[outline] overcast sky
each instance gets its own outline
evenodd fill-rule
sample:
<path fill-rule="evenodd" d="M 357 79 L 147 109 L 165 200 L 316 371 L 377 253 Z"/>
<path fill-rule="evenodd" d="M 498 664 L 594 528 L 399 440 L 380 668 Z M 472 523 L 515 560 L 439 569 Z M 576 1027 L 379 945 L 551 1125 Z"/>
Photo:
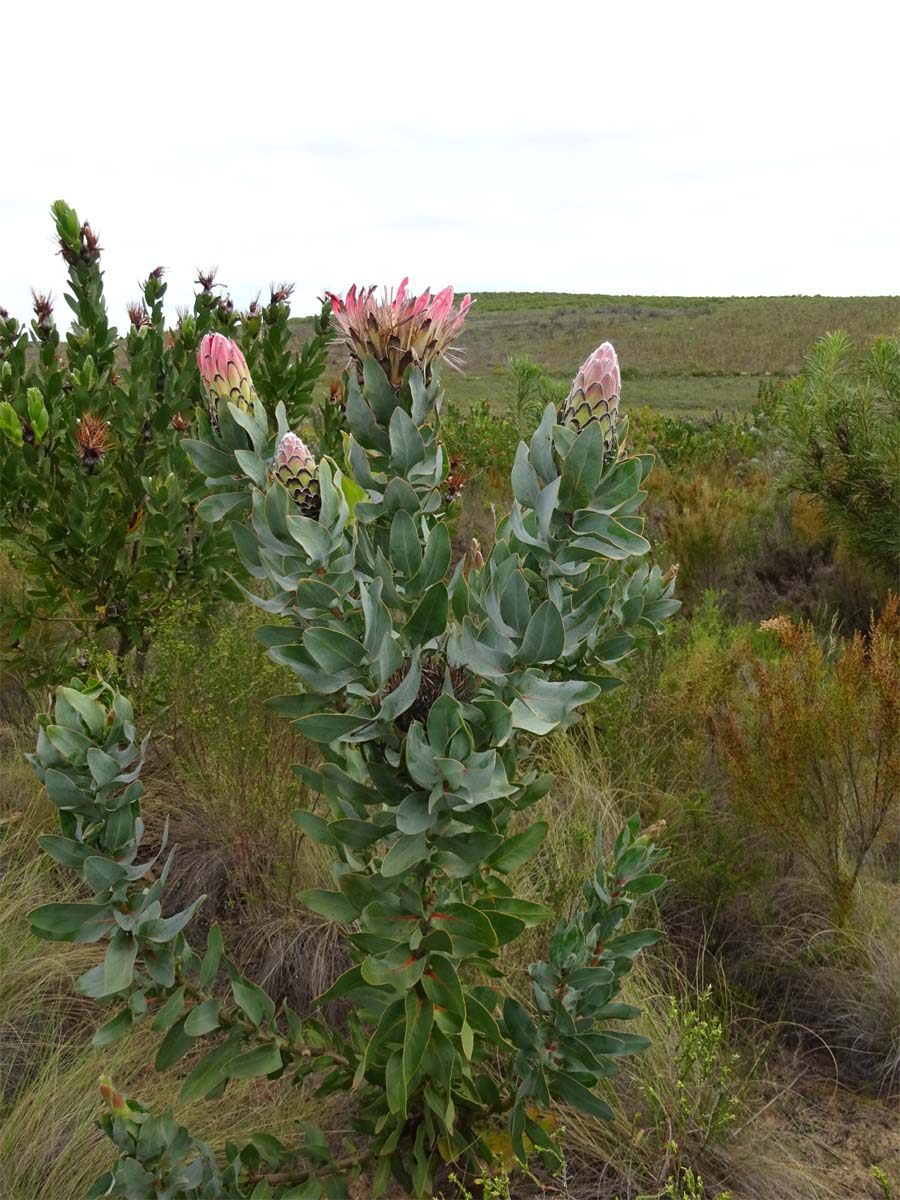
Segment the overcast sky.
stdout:
<path fill-rule="evenodd" d="M 215 264 L 240 305 L 275 279 L 296 281 L 295 312 L 309 312 L 325 287 L 341 292 L 352 282 L 396 282 L 405 274 L 421 286 L 653 294 L 900 293 L 900 5 L 893 3 L 702 2 L 530 3 L 419 0 L 214 4 L 167 0 L 65 3 L 6 3 L 0 24 L 3 150 L 0 160 L 0 303 L 25 318 L 31 285 L 61 293 L 64 274 L 51 239 L 49 203 L 62 196 L 100 231 L 112 316 L 119 326 L 139 280 L 160 263 L 168 269 L 172 306 L 189 300 L 197 268 Z"/>

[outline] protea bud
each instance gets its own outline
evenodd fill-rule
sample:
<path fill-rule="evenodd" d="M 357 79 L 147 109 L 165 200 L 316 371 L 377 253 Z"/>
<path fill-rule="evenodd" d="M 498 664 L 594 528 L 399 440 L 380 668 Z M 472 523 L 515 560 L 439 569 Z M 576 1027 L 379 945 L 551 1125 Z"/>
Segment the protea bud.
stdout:
<path fill-rule="evenodd" d="M 116 1116 L 125 1117 L 131 1115 L 131 1109 L 127 1100 L 114 1085 L 110 1077 L 104 1074 L 100 1076 L 99 1081 L 100 1090 L 102 1098 Z"/>
<path fill-rule="evenodd" d="M 417 297 L 406 293 L 408 279 L 404 279 L 396 293 L 384 289 L 380 300 L 374 286 L 358 290 L 354 284 L 343 299 L 332 293 L 327 293 L 337 323 L 343 332 L 352 358 L 359 364 L 367 354 L 379 361 L 393 387 L 399 390 L 405 372 L 410 365 L 418 366 L 429 381 L 433 362 L 443 357 L 452 366 L 456 365 L 452 342 L 464 323 L 472 298 L 466 294 L 457 310 L 453 308 L 454 292 L 449 286 L 433 297 L 428 289 Z"/>
<path fill-rule="evenodd" d="M 218 401 L 222 399 L 230 402 L 245 412 L 253 412 L 256 394 L 244 355 L 233 340 L 219 333 L 210 333 L 203 338 L 197 353 L 198 364 L 209 402 L 211 415 L 215 419 Z"/>
<path fill-rule="evenodd" d="M 109 423 L 86 411 L 78 421 L 75 435 L 82 464 L 87 473 L 92 473 L 97 464 L 103 459 L 108 447 Z"/>
<path fill-rule="evenodd" d="M 318 517 L 321 505 L 315 458 L 302 439 L 293 433 L 287 432 L 278 444 L 272 465 L 272 476 L 284 486 L 305 515 L 314 518 Z"/>
<path fill-rule="evenodd" d="M 603 432 L 605 454 L 611 453 L 616 443 L 616 427 L 621 386 L 621 377 L 616 353 L 610 342 L 604 342 L 585 360 L 577 374 L 568 397 L 563 406 L 560 415 L 560 424 L 579 432 L 591 423 L 599 424 Z"/>

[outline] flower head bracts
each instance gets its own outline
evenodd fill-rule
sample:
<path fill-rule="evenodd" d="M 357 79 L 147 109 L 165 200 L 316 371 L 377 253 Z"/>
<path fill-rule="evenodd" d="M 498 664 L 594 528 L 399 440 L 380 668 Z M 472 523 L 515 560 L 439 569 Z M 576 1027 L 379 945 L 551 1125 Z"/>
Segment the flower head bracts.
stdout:
<path fill-rule="evenodd" d="M 621 377 L 616 351 L 610 342 L 604 342 L 585 360 L 574 379 L 572 388 L 560 414 L 560 424 L 579 432 L 589 424 L 598 423 L 603 431 L 605 453 L 610 453 L 616 442 L 616 428 L 621 387 Z"/>
<path fill-rule="evenodd" d="M 305 515 L 315 518 L 320 513 L 321 501 L 315 458 L 302 439 L 292 432 L 288 432 L 282 438 L 277 447 L 272 466 L 272 475 L 284 486 Z"/>
<path fill-rule="evenodd" d="M 359 289 L 353 284 L 343 299 L 333 293 L 328 293 L 335 319 L 342 332 L 351 355 L 358 363 L 368 354 L 380 362 L 392 386 L 398 390 L 409 365 L 418 366 L 428 380 L 433 362 L 442 357 L 455 366 L 455 357 L 452 344 L 463 325 L 472 298 L 468 295 L 454 309 L 454 290 L 448 286 L 434 296 L 428 290 L 417 296 L 407 293 L 408 278 L 404 278 L 396 292 L 384 288 L 379 299 L 375 286 Z"/>
<path fill-rule="evenodd" d="M 229 401 L 245 412 L 253 412 L 256 399 L 256 394 L 245 357 L 236 342 L 220 333 L 210 333 L 203 338 L 196 355 L 201 376 L 209 402 L 211 415 L 214 419 L 219 399 Z"/>

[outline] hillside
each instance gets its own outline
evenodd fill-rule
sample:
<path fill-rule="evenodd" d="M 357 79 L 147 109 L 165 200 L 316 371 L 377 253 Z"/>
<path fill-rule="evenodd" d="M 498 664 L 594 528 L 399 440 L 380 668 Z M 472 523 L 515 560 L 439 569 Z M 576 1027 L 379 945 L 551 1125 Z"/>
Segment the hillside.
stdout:
<path fill-rule="evenodd" d="M 611 340 L 617 348 L 627 384 L 625 399 L 630 407 L 650 406 L 672 415 L 748 409 L 756 398 L 760 377 L 797 373 L 812 343 L 822 334 L 841 327 L 859 341 L 900 327 L 900 297 L 764 297 L 742 298 L 660 297 L 490 292 L 477 294 L 460 345 L 465 359 L 462 373 L 444 372 L 448 398 L 459 403 L 482 398 L 500 404 L 509 395 L 510 383 L 504 365 L 508 355 L 527 353 L 561 380 L 567 380 L 578 363 L 602 340 Z M 337 354 L 333 364 L 338 370 L 342 357 Z"/>

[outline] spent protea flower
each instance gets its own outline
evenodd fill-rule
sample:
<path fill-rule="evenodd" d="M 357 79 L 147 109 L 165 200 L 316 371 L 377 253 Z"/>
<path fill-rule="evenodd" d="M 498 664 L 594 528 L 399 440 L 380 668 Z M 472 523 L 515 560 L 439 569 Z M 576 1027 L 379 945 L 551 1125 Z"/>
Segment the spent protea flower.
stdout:
<path fill-rule="evenodd" d="M 211 417 L 215 421 L 219 399 L 229 401 L 244 412 L 252 412 L 257 398 L 248 367 L 242 351 L 233 340 L 219 333 L 210 333 L 203 338 L 197 353 L 197 360 L 204 386 L 209 401 Z"/>
<path fill-rule="evenodd" d="M 579 432 L 591 423 L 599 424 L 603 432 L 605 453 L 611 453 L 616 443 L 616 429 L 621 383 L 620 370 L 616 353 L 611 343 L 603 342 L 583 363 L 574 380 L 571 391 L 562 408 L 560 415 L 560 424 Z"/>
<path fill-rule="evenodd" d="M 432 363 L 444 357 L 452 366 L 456 365 L 452 343 L 462 326 L 472 301 L 468 294 L 454 309 L 454 291 L 448 286 L 433 297 L 429 289 L 417 296 L 407 293 L 408 279 L 404 278 L 396 293 L 385 288 L 379 298 L 376 287 L 358 289 L 354 284 L 343 299 L 329 292 L 333 313 L 357 366 L 369 354 L 380 363 L 392 386 L 399 389 L 408 366 L 417 366 L 430 380 Z"/>
<path fill-rule="evenodd" d="M 90 474 L 102 460 L 108 448 L 109 423 L 86 411 L 77 423 L 75 435 L 81 461 L 86 472 Z"/>
<path fill-rule="evenodd" d="M 314 518 L 318 517 L 321 505 L 316 461 L 312 453 L 302 440 L 292 432 L 287 432 L 278 444 L 272 465 L 272 476 L 284 486 L 305 515 Z"/>

